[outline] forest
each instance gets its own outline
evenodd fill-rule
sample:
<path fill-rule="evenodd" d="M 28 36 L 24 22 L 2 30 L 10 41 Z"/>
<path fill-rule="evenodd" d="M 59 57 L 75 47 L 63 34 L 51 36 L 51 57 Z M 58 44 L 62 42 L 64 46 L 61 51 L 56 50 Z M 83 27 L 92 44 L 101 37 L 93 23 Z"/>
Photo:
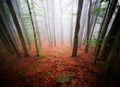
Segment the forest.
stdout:
<path fill-rule="evenodd" d="M 0 0 L 0 87 L 120 87 L 120 26 L 120 0 Z"/>

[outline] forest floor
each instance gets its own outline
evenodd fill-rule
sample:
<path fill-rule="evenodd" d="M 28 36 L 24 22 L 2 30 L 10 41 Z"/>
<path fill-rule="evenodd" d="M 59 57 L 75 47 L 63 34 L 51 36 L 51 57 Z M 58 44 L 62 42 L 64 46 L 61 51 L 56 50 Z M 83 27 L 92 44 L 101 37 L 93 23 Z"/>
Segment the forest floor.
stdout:
<path fill-rule="evenodd" d="M 104 64 L 103 66 L 102 62 L 98 62 L 95 64 L 93 64 L 94 57 L 92 48 L 89 49 L 89 53 L 85 53 L 84 50 L 84 46 L 79 49 L 78 50 L 78 56 L 73 58 L 72 56 L 71 58 L 72 48 L 67 46 L 65 47 L 56 47 L 58 48 L 52 47 L 53 48 L 48 47 L 44 47 L 44 52 L 41 52 L 41 53 L 40 57 L 36 57 L 35 54 L 35 50 L 31 49 L 29 52 L 30 56 L 28 57 L 23 57 L 22 53 L 20 58 L 19 56 L 19 58 L 12 54 L 2 55 L 0 55 L 0 87 L 60 87 L 58 86 L 63 87 L 120 87 L 117 83 L 113 77 L 108 77 L 104 68 Z M 57 85 L 57 84 L 56 80 L 58 76 L 65 74 L 69 74 L 74 73 L 75 75 L 75 76 L 69 84 L 62 83 L 61 85 Z"/>

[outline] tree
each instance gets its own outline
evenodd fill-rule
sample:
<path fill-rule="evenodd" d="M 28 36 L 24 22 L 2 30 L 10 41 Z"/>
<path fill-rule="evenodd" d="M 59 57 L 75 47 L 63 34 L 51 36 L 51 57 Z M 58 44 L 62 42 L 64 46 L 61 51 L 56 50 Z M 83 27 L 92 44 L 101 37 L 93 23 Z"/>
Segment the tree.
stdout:
<path fill-rule="evenodd" d="M 91 12 L 91 8 L 92 0 L 90 0 L 89 9 L 88 13 L 88 17 L 87 30 L 87 34 L 86 35 L 87 39 L 85 51 L 87 54 L 89 45 L 90 42 L 89 41 L 90 29 L 91 28 L 90 23 Z"/>
<path fill-rule="evenodd" d="M 35 28 L 32 17 L 31 9 L 30 8 L 29 1 L 27 0 L 27 4 L 30 16 L 30 17 L 32 24 L 34 36 L 36 49 L 36 56 L 39 57 L 39 47 L 38 49 L 37 39 L 36 35 Z"/>
<path fill-rule="evenodd" d="M 3 30 L 1 24 L 0 27 L 0 38 L 8 51 L 8 52 L 13 53 L 15 52 L 11 49 L 14 49 L 12 48 L 10 43 L 4 31 Z"/>
<path fill-rule="evenodd" d="M 41 36 L 39 32 L 39 29 L 36 16 L 35 8 L 34 4 L 33 4 L 32 5 L 33 10 L 34 22 L 36 23 L 34 23 L 36 26 L 35 30 L 36 28 L 36 32 L 37 34 L 40 47 L 42 46 L 41 40 Z M 34 3 L 34 1 L 32 0 L 32 4 L 33 3 Z"/>
<path fill-rule="evenodd" d="M 53 44 L 52 38 L 52 34 L 51 29 L 52 31 L 50 23 L 49 11 L 48 8 L 49 10 L 48 4 L 49 6 L 48 1 L 46 1 L 46 8 L 47 6 L 46 11 L 47 13 L 48 11 L 47 16 L 48 21 L 48 25 L 50 37 L 51 48 Z"/>
<path fill-rule="evenodd" d="M 105 62 L 109 63 L 109 66 L 107 66 L 108 75 L 109 73 L 111 75 L 113 72 L 119 59 L 120 53 L 120 21 L 119 23 L 120 19 L 119 21 L 120 17 L 120 6 L 119 9 L 114 21 L 111 28 L 107 37 L 109 38 L 106 40 L 106 44 L 109 44 L 109 46 L 104 45 L 106 46 L 104 46 L 104 50 L 107 50 L 102 52 L 106 52 L 102 54 L 103 59 L 106 60 Z M 109 59 L 107 59 L 110 52 L 111 52 L 111 55 Z M 113 42 L 110 42 L 111 41 Z"/>
<path fill-rule="evenodd" d="M 62 0 L 59 0 L 60 4 L 59 3 L 60 7 L 60 20 L 61 32 L 61 45 L 65 44 L 64 43 L 64 39 L 63 36 L 64 38 L 63 27 L 63 19 L 62 6 Z"/>
<path fill-rule="evenodd" d="M 11 37 L 9 32 L 8 32 L 8 30 L 5 24 L 5 25 L 1 15 L 0 15 L 0 25 L 1 25 L 1 32 L 4 35 L 3 37 L 6 39 L 6 42 L 8 42 L 8 45 L 10 43 L 11 45 L 9 45 L 11 49 L 11 51 L 13 49 L 13 51 L 12 52 L 15 52 L 17 54 L 17 56 L 19 56 L 18 50 L 15 45 Z M 8 40 L 6 39 L 6 36 L 7 36 Z M 5 34 L 7 35 L 5 36 Z M 9 39 L 9 42 L 8 42 Z M 5 34 L 4 33 L 5 33 Z"/>
<path fill-rule="evenodd" d="M 44 17 L 46 26 L 48 39 L 49 46 L 52 46 L 51 38 L 50 34 L 51 36 L 50 32 L 49 28 L 50 29 L 49 25 L 47 21 L 47 15 L 45 7 L 44 1 L 42 0 L 42 4 L 44 13 Z"/>
<path fill-rule="evenodd" d="M 16 28 L 20 38 L 21 42 L 24 52 L 24 56 L 28 56 L 28 54 L 27 47 L 26 47 L 24 38 L 22 33 L 21 28 L 18 21 L 15 11 L 13 7 L 12 2 L 11 0 L 6 0 L 7 4 L 9 8 L 14 21 Z"/>
<path fill-rule="evenodd" d="M 18 50 L 18 46 L 17 46 L 16 40 L 15 40 L 15 37 L 14 37 L 13 31 L 14 30 L 10 21 L 8 17 L 9 17 L 9 11 L 8 11 L 8 8 L 5 2 L 4 1 L 0 5 L 1 10 L 0 11 L 1 14 L 0 15 L 1 15 L 1 24 L 4 24 L 1 26 L 1 30 L 2 30 L 2 26 L 3 26 L 5 29 L 3 29 L 3 34 L 4 34 L 4 30 L 7 32 L 8 32 L 9 35 L 8 36 L 10 36 L 10 38 L 14 44 L 17 50 Z M 14 48 L 11 48 L 12 52 L 14 52 L 15 51 Z M 4 35 L 2 37 L 4 37 L 5 38 Z M 9 45 L 10 47 L 13 47 Z M 7 37 L 6 35 L 5 35 Z M 2 31 L 1 31 L 2 32 Z M 8 44 L 9 44 L 9 43 Z"/>
<path fill-rule="evenodd" d="M 107 36 L 104 46 L 103 51 L 101 57 L 101 59 L 105 61 L 105 59 L 106 61 L 112 48 L 115 41 L 116 37 L 118 34 L 120 30 L 119 31 L 120 27 L 120 21 L 119 23 L 120 19 L 119 21 L 120 17 L 120 7 L 113 23 L 111 28 Z M 118 47 L 116 50 L 119 49 Z M 119 42 L 118 41 L 118 43 L 119 43 Z"/>
<path fill-rule="evenodd" d="M 106 17 L 109 7 L 110 4 L 110 0 L 109 1 L 107 7 L 107 9 L 104 9 L 105 11 L 103 19 L 101 23 L 100 29 L 99 30 L 97 39 L 98 43 L 99 43 L 101 44 L 96 44 L 94 52 L 95 56 L 95 60 L 94 61 L 95 63 L 97 58 L 101 47 L 98 45 L 102 44 L 100 42 L 100 37 L 102 30 Z M 100 1 L 102 2 L 104 0 Z M 99 15 L 100 17 L 100 12 Z M 100 9 L 101 9 L 101 8 L 100 7 Z"/>
<path fill-rule="evenodd" d="M 31 47 L 30 39 L 28 34 L 29 34 L 26 28 L 25 29 L 25 24 L 23 19 L 22 18 L 22 13 L 24 12 L 19 12 L 23 10 L 21 6 L 20 8 L 19 2 L 20 4 L 19 0 L 16 0 L 16 4 L 18 8 L 18 12 L 20 13 L 18 13 L 20 17 L 19 16 L 20 19 L 23 30 L 23 31 L 25 38 L 26 40 L 27 38 L 27 42 L 29 46 L 29 50 Z"/>
<path fill-rule="evenodd" d="M 110 59 L 111 60 L 107 60 L 107 61 L 110 65 L 111 66 L 107 67 L 107 71 L 109 75 L 110 74 L 114 72 L 114 70 L 117 66 L 116 67 L 118 60 L 119 62 L 120 54 L 120 29 L 116 37 L 115 41 L 113 45 L 112 52 Z"/>
<path fill-rule="evenodd" d="M 76 21 L 75 34 L 74 38 L 73 51 L 72 55 L 73 57 L 77 56 L 78 42 L 78 36 L 80 28 L 80 21 L 82 8 L 83 2 L 85 0 L 79 0 L 78 3 L 78 8 Z"/>
<path fill-rule="evenodd" d="M 97 58 L 100 51 L 101 46 L 105 36 L 106 32 L 108 28 L 108 26 L 113 14 L 118 0 L 111 0 L 113 1 L 109 1 L 107 9 L 105 14 L 104 17 L 101 27 L 99 32 L 98 39 L 99 43 L 100 43 L 97 48 L 97 51 L 96 51 L 94 63 L 95 63 Z M 113 2 L 113 3 L 112 4 L 112 2 Z M 105 16 L 106 15 L 108 16 Z"/>
<path fill-rule="evenodd" d="M 71 28 L 70 37 L 71 47 L 73 43 L 73 0 L 72 1 L 72 5 L 71 10 L 72 8 L 71 19 Z"/>
<path fill-rule="evenodd" d="M 53 0 L 52 1 L 52 7 L 53 19 L 53 31 L 54 43 L 55 47 L 56 45 L 56 33 L 55 24 L 54 11 L 54 4 Z"/>
<path fill-rule="evenodd" d="M 92 24 L 91 27 L 92 29 L 91 29 L 91 33 L 89 38 L 89 41 L 91 41 L 93 35 L 94 29 L 95 29 L 95 26 L 97 22 L 97 19 L 100 11 L 101 3 L 102 3 L 101 1 L 99 3 L 97 1 L 95 1 L 95 7 L 93 9 L 95 8 L 98 8 L 98 11 L 97 12 L 92 11 L 93 12 L 93 19 L 91 19 L 92 22 L 91 23 Z M 90 43 L 89 43 L 90 46 Z M 97 3 L 98 3 L 98 4 Z M 98 6 L 97 6 L 98 5 Z M 93 21 L 92 20 L 93 20 Z"/>
<path fill-rule="evenodd" d="M 84 15 L 82 23 L 82 26 L 80 32 L 79 36 L 80 34 L 79 41 L 79 46 L 80 48 L 83 41 L 82 38 L 83 40 L 83 35 L 86 33 L 84 33 L 86 29 L 85 28 L 86 24 L 85 26 L 86 22 L 87 17 L 86 19 L 87 13 L 87 8 L 84 8 L 84 14 L 83 12 Z M 88 2 L 85 2 L 85 6 L 88 6 Z"/>

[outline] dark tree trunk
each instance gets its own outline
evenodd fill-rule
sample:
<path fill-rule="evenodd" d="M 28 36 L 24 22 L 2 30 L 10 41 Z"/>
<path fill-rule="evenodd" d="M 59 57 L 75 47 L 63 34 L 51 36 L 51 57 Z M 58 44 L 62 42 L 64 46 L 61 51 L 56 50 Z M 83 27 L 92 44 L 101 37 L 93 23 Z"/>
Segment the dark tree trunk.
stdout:
<path fill-rule="evenodd" d="M 8 38 L 10 43 L 13 48 L 13 50 L 17 55 L 18 56 L 19 56 L 18 51 L 10 35 L 8 31 L 6 26 L 5 25 L 3 20 L 2 19 L 1 14 L 0 17 L 0 23 L 2 27 L 1 30 L 2 33 L 4 31 L 7 37 Z M 2 29 L 3 27 L 3 31 Z M 11 49 L 12 51 L 12 48 Z"/>
<path fill-rule="evenodd" d="M 27 47 L 26 47 L 24 38 L 19 24 L 16 14 L 13 7 L 12 2 L 11 0 L 6 0 L 7 4 L 9 8 L 14 21 L 16 28 L 20 38 L 24 52 L 24 56 L 28 56 L 28 54 Z"/>
<path fill-rule="evenodd" d="M 41 49 L 42 45 L 41 40 L 41 36 L 39 31 L 39 27 L 37 21 L 35 9 L 34 4 L 32 8 L 33 8 L 33 10 L 34 22 L 36 23 L 34 23 L 36 26 L 36 32 L 37 34 L 40 47 Z M 32 1 L 33 3 L 33 0 Z"/>
<path fill-rule="evenodd" d="M 120 30 L 120 7 L 113 23 L 111 28 L 109 32 L 105 42 L 104 47 L 101 58 L 103 60 L 107 60 L 108 57 L 111 50 L 116 37 Z M 119 49 L 119 48 L 118 47 L 118 49 Z M 116 50 L 117 50 L 117 49 L 116 48 Z"/>
<path fill-rule="evenodd" d="M 83 21 L 81 22 L 83 22 L 82 27 L 80 31 L 80 32 L 79 45 L 79 47 L 81 47 L 83 40 L 82 41 L 85 29 L 86 20 L 87 12 L 87 8 L 84 9 L 84 15 L 85 13 L 84 17 L 85 16 Z M 85 6 L 89 5 L 88 4 L 88 2 L 87 2 Z"/>
<path fill-rule="evenodd" d="M 97 19 L 100 11 L 99 9 L 98 12 L 94 15 L 94 19 L 92 24 L 93 24 L 91 31 L 91 34 L 89 39 L 91 42 L 93 34 L 95 27 L 95 26 L 97 22 Z M 99 5 L 97 6 L 100 10 L 101 5 L 102 2 L 99 2 Z M 96 3 L 98 3 L 97 0 Z M 90 46 L 90 43 L 89 44 Z"/>
<path fill-rule="evenodd" d="M 86 34 L 87 40 L 86 45 L 85 52 L 88 53 L 89 41 L 90 29 L 91 28 L 90 23 L 91 12 L 91 8 L 92 0 L 90 0 L 89 9 L 88 14 L 88 18 L 87 31 L 87 36 Z"/>
<path fill-rule="evenodd" d="M 10 20 L 7 15 L 6 18 L 7 21 L 5 22 L 7 22 L 9 26 L 9 30 L 11 34 L 11 36 L 15 45 L 18 51 L 18 47 L 17 42 L 16 40 L 13 32 L 14 32 L 14 29 Z"/>
<path fill-rule="evenodd" d="M 0 37 L 3 43 L 8 51 L 8 52 L 13 53 L 14 53 L 8 39 L 5 34 L 2 30 L 2 26 L 0 24 Z"/>
<path fill-rule="evenodd" d="M 27 28 L 26 30 L 24 22 L 22 18 L 22 14 L 23 13 L 19 12 L 23 10 L 22 9 L 19 4 L 20 2 L 16 0 L 16 5 L 17 5 L 20 18 L 21 23 L 23 30 L 23 31 L 25 38 L 27 41 L 29 48 L 30 50 L 31 46 L 30 39 L 28 33 Z M 21 9 L 21 10 L 20 10 L 20 9 Z"/>
<path fill-rule="evenodd" d="M 107 61 L 110 62 L 110 67 L 107 67 L 108 74 L 112 72 L 113 72 L 114 67 L 116 67 L 116 64 L 120 61 L 118 61 L 120 57 L 119 55 L 120 51 L 120 29 L 119 32 L 117 36 L 116 37 L 115 41 L 113 45 L 112 52 L 110 60 Z M 119 23 L 119 25 L 120 25 L 120 24 Z M 119 28 L 120 28 L 120 27 L 119 26 Z"/>
<path fill-rule="evenodd" d="M 73 57 L 77 56 L 78 44 L 78 36 L 80 28 L 80 21 L 82 9 L 83 1 L 85 0 L 79 0 L 78 3 L 78 8 L 76 21 L 75 34 L 74 38 L 73 51 L 72 55 Z"/>
<path fill-rule="evenodd" d="M 102 44 L 103 41 L 108 27 L 110 21 L 116 6 L 118 0 L 111 0 L 113 1 L 109 1 L 108 5 L 104 18 L 99 32 L 98 39 L 98 40 L 100 44 L 99 43 L 98 48 L 96 45 L 97 50 L 95 54 L 95 58 L 94 63 L 95 63 L 100 51 Z M 108 15 L 106 18 L 107 13 Z M 108 7 L 110 6 L 110 8 Z M 115 3 L 112 3 L 113 2 Z M 111 4 L 112 5 L 110 5 L 110 4 Z M 102 33 L 102 34 L 101 35 L 101 33 Z"/>
<path fill-rule="evenodd" d="M 30 16 L 30 17 L 32 24 L 34 36 L 36 49 L 36 56 L 39 57 L 39 48 L 38 47 L 36 34 L 34 25 L 32 17 L 32 15 L 30 7 L 28 0 L 27 0 L 27 4 Z"/>

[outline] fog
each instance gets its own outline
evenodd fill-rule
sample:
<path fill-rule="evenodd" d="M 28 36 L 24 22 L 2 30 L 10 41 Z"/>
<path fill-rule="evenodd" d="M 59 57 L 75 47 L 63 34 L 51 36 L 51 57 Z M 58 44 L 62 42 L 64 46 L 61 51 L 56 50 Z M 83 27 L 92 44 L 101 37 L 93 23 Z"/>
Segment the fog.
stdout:
<path fill-rule="evenodd" d="M 77 9 L 78 4 L 78 0 L 29 0 L 29 1 L 31 12 L 32 17 L 36 31 L 36 35 L 39 32 L 40 35 L 36 37 L 39 39 L 41 39 L 42 44 L 50 42 L 53 46 L 55 41 L 56 43 L 56 45 L 69 45 L 73 43 L 74 34 L 76 21 Z M 19 22 L 19 23 L 21 27 L 23 32 L 24 32 L 24 28 L 25 28 L 29 35 L 31 39 L 30 38 L 31 42 L 34 38 L 33 33 L 33 27 L 31 23 L 30 16 L 28 8 L 26 1 L 27 0 L 12 0 L 12 3 L 16 12 Z M 83 6 L 80 23 L 79 40 L 81 37 L 83 41 L 84 40 L 86 39 L 87 23 L 88 15 L 89 4 L 89 0 L 84 0 Z M 94 39 L 97 38 L 98 32 L 100 28 L 100 23 L 96 23 L 93 36 L 92 38 Z M 11 17 L 10 17 L 14 30 L 16 31 L 14 24 L 14 23 Z M 94 2 L 97 0 L 93 0 L 92 3 L 93 9 L 94 7 Z M 107 4 L 106 3 L 102 3 L 103 6 L 107 6 Z M 99 21 L 102 22 L 102 18 L 100 18 Z M 94 12 L 94 14 L 92 14 L 93 16 L 97 13 Z M 26 27 L 23 27 L 23 23 L 24 25 Z M 83 37 L 80 36 L 83 34 Z M 18 36 L 16 32 L 16 36 Z M 91 21 L 93 21 L 92 19 Z M 99 3 L 99 0 L 98 1 Z M 112 21 L 111 22 L 112 24 Z"/>

